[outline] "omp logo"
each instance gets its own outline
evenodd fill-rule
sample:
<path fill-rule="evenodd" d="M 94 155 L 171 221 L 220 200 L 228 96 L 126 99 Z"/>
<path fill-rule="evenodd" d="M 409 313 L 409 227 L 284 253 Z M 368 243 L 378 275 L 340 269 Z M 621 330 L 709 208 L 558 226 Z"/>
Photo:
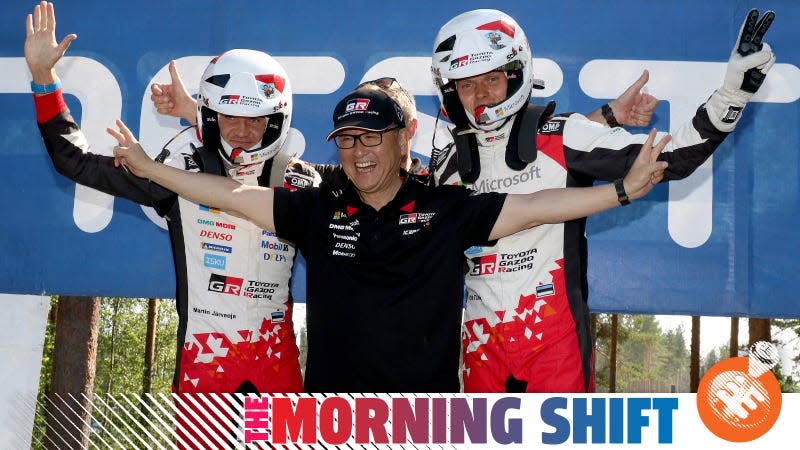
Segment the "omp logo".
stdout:
<path fill-rule="evenodd" d="M 473 267 L 470 273 L 471 275 L 476 276 L 491 274 L 494 274 L 497 266 L 497 254 L 492 254 L 484 256 L 481 257 L 471 258 L 471 260 Z"/>
<path fill-rule="evenodd" d="M 206 253 L 204 256 L 204 266 L 214 269 L 223 270 L 226 268 L 226 258 L 225 256 Z"/>
<path fill-rule="evenodd" d="M 217 251 L 219 252 L 228 253 L 232 253 L 232 247 L 215 244 L 211 243 L 203 242 L 201 244 L 201 248 L 205 250 Z"/>
<path fill-rule="evenodd" d="M 728 358 L 717 363 L 708 370 L 701 381 L 697 391 L 696 402 L 700 418 L 709 430 L 720 438 L 734 442 L 746 442 L 755 440 L 769 431 L 778 419 L 782 403 L 781 388 L 774 374 L 770 369 L 776 365 L 779 360 L 777 348 L 771 343 L 760 341 L 750 346 L 749 357 Z"/>
<path fill-rule="evenodd" d="M 313 186 L 314 181 L 312 177 L 310 177 L 298 174 L 291 174 L 287 176 L 285 181 L 292 187 L 303 188 Z"/>
<path fill-rule="evenodd" d="M 555 121 L 553 122 L 548 122 L 546 123 L 540 128 L 541 132 L 546 133 L 555 133 L 561 130 L 562 127 L 564 122 L 562 121 Z"/>
<path fill-rule="evenodd" d="M 212 273 L 209 280 L 208 291 L 232 295 L 239 296 L 242 290 L 243 279 L 241 278 L 231 277 Z"/>
<path fill-rule="evenodd" d="M 370 100 L 368 99 L 353 99 L 347 103 L 345 111 L 347 112 L 356 111 L 367 111 Z"/>

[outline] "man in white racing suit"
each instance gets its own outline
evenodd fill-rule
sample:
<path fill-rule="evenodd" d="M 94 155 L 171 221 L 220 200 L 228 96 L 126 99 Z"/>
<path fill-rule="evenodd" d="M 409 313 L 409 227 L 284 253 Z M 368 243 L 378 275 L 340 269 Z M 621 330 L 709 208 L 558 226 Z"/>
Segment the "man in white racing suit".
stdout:
<path fill-rule="evenodd" d="M 167 219 L 176 273 L 176 295 L 179 323 L 173 390 L 178 393 L 287 392 L 303 391 L 298 351 L 292 325 L 292 299 L 289 291 L 295 248 L 268 231 L 206 205 L 195 204 L 154 183 L 136 177 L 114 164 L 113 158 L 92 153 L 86 139 L 67 109 L 54 66 L 77 36 L 69 35 L 59 43 L 55 41 L 55 14 L 51 3 L 42 2 L 29 17 L 24 54 L 33 77 L 32 86 L 40 131 L 55 168 L 61 174 L 81 184 L 154 208 Z M 181 134 L 157 159 L 182 170 L 226 176 L 244 184 L 293 188 L 317 185 L 321 178 L 310 166 L 297 162 L 287 165 L 291 155 L 282 152 L 290 127 L 292 107 L 291 85 L 282 66 L 264 52 L 236 49 L 224 53 L 210 62 L 201 81 L 197 114 L 199 126 Z"/>
<path fill-rule="evenodd" d="M 647 136 L 630 134 L 621 128 L 601 126 L 578 114 L 551 116 L 554 106 L 540 107 L 529 104 L 531 89 L 539 85 L 531 70 L 531 51 L 522 29 L 511 17 L 497 10 L 476 10 L 459 15 L 442 27 L 433 45 L 432 72 L 443 109 L 454 124 L 454 144 L 433 158 L 432 171 L 438 184 L 463 184 L 479 192 L 529 193 L 548 188 L 589 186 L 596 180 L 618 181 L 634 160 Z M 545 225 L 497 240 L 493 245 L 470 248 L 466 253 L 469 269 L 466 279 L 468 294 L 462 338 L 464 357 L 464 386 L 466 392 L 585 392 L 593 390 L 592 346 L 589 323 L 585 218 L 559 224 Z M 760 22 L 758 11 L 751 11 L 729 62 L 725 82 L 675 134 L 659 159 L 669 161 L 664 180 L 684 179 L 704 162 L 735 126 L 743 108 L 775 61 L 769 46 L 761 41 L 775 14 L 768 12 Z M 613 111 L 604 106 L 603 115 L 614 126 Z"/>

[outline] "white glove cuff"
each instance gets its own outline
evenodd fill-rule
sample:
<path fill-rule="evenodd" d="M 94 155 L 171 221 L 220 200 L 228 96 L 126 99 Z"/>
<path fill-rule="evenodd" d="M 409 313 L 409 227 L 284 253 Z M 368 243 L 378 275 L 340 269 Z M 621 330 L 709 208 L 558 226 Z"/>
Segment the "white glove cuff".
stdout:
<path fill-rule="evenodd" d="M 734 92 L 723 87 L 714 92 L 709 98 L 705 105 L 711 122 L 719 131 L 725 132 L 729 132 L 733 131 L 741 116 L 742 111 L 752 95 L 738 90 Z"/>

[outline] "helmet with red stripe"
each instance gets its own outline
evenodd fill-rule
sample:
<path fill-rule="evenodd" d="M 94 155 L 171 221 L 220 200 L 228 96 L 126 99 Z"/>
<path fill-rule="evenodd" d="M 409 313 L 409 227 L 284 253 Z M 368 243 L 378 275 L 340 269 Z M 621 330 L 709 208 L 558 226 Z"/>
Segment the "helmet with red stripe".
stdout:
<path fill-rule="evenodd" d="M 497 129 L 507 119 L 527 105 L 533 88 L 543 88 L 542 82 L 533 78 L 531 67 L 532 56 L 530 47 L 522 29 L 513 18 L 498 10 L 480 9 L 460 14 L 442 26 L 435 40 L 432 58 L 432 74 L 444 112 L 459 127 L 467 126 L 467 119 L 471 126 L 484 130 Z M 504 71 L 508 80 L 508 90 L 506 99 L 497 104 L 477 106 L 476 111 L 465 111 L 456 91 L 456 81 L 493 71 Z"/>
<path fill-rule="evenodd" d="M 292 90 L 285 70 L 275 59 L 263 52 L 244 49 L 235 49 L 226 52 L 213 59 L 203 73 L 199 89 L 197 114 L 198 122 L 198 133 L 206 149 L 219 151 L 230 162 L 237 165 L 245 165 L 260 162 L 273 157 L 283 145 L 290 129 L 292 106 Z M 251 148 L 234 148 L 220 137 L 218 114 L 241 117 L 266 117 L 267 121 L 263 137 L 260 143 Z"/>

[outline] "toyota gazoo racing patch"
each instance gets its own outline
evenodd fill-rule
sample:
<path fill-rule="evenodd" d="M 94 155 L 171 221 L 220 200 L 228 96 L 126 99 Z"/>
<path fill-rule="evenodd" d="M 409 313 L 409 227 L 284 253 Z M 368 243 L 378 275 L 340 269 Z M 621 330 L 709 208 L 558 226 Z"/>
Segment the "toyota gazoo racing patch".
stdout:
<path fill-rule="evenodd" d="M 219 102 L 220 105 L 240 105 L 245 106 L 260 107 L 262 103 L 262 100 L 258 98 L 242 95 L 221 95 Z"/>

